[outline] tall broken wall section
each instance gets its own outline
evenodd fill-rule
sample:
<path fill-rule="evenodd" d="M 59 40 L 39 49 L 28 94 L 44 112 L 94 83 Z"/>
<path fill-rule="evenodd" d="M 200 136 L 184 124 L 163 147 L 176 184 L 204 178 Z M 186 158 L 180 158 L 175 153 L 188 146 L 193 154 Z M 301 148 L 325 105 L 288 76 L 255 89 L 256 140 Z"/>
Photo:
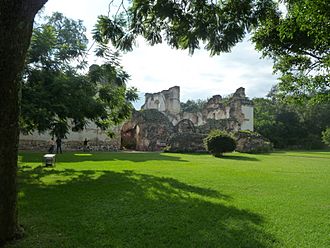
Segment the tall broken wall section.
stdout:
<path fill-rule="evenodd" d="M 143 110 L 151 109 L 155 109 L 161 112 L 166 112 L 171 115 L 175 115 L 179 114 L 181 110 L 180 101 L 180 87 L 178 86 L 174 86 L 167 90 L 164 90 L 160 92 L 154 93 L 146 93 L 145 96 L 145 104 L 140 108 Z"/>
<path fill-rule="evenodd" d="M 230 97 L 224 98 L 220 95 L 215 95 L 208 100 L 203 109 L 195 113 L 181 111 L 180 102 L 180 88 L 176 86 L 166 90 L 156 93 L 147 93 L 145 96 L 145 103 L 142 107 L 142 110 L 154 109 L 159 111 L 166 115 L 173 125 L 177 124 L 182 120 L 189 119 L 196 127 L 206 125 L 212 120 L 226 120 L 227 124 L 223 128 L 229 131 L 248 130 L 253 131 L 253 102 L 246 97 L 244 88 L 238 88 L 234 94 Z"/>

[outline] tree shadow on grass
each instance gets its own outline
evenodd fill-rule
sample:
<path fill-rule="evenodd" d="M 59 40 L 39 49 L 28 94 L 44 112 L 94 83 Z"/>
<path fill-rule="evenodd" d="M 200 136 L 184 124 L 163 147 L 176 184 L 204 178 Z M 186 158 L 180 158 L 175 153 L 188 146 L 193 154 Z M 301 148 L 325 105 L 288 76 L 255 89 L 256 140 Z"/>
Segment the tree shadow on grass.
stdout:
<path fill-rule="evenodd" d="M 234 155 L 231 155 L 225 154 L 222 156 L 216 158 L 225 159 L 235 160 L 250 161 L 260 161 L 260 160 L 254 157 L 241 155 L 245 153 L 234 153 Z M 210 155 L 212 154 L 206 152 L 204 153 L 185 153 L 185 154 L 201 156 Z"/>
<path fill-rule="evenodd" d="M 65 153 L 56 155 L 56 162 L 63 162 L 67 163 L 72 162 L 98 161 L 115 161 L 115 160 L 136 162 L 155 161 L 159 160 L 164 161 L 189 162 L 187 160 L 183 160 L 180 156 L 171 155 L 167 155 L 163 153 L 157 152 L 136 152 L 132 153 L 126 152 L 99 152 L 93 153 L 71 152 Z M 43 155 L 46 153 L 42 153 L 20 152 L 20 161 L 24 163 L 39 163 L 37 162 L 43 163 Z"/>
<path fill-rule="evenodd" d="M 8 247 L 158 247 L 222 247 L 226 248 L 239 247 L 256 247 L 260 248 L 273 247 L 276 242 L 275 238 L 263 231 L 263 217 L 253 212 L 229 206 L 230 196 L 222 194 L 217 191 L 186 184 L 175 179 L 135 173 L 131 171 L 125 171 L 121 173 L 109 171 L 64 171 L 32 169 L 27 168 L 20 172 L 20 192 L 19 209 L 22 223 L 25 227 L 27 235 L 23 240 L 13 243 Z M 64 178 L 69 175 L 73 176 L 64 182 L 48 185 L 43 182 L 43 177 Z"/>
<path fill-rule="evenodd" d="M 260 160 L 254 157 L 243 156 L 241 155 L 237 156 L 233 155 L 225 155 L 218 158 L 222 159 L 231 160 L 246 161 L 260 161 Z"/>

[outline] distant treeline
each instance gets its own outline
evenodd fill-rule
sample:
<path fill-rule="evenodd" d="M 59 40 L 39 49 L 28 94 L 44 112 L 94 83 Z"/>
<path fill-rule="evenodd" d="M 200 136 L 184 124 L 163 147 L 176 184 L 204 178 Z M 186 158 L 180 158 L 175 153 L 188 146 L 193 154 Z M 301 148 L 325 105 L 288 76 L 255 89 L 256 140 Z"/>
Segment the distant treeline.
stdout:
<path fill-rule="evenodd" d="M 323 103 L 311 105 L 307 103 L 303 104 L 288 103 L 284 103 L 274 98 L 253 98 L 254 108 L 254 125 L 255 131 L 261 134 L 272 142 L 276 148 L 308 149 L 318 149 L 326 147 L 321 137 L 326 128 L 330 126 L 330 103 Z"/>

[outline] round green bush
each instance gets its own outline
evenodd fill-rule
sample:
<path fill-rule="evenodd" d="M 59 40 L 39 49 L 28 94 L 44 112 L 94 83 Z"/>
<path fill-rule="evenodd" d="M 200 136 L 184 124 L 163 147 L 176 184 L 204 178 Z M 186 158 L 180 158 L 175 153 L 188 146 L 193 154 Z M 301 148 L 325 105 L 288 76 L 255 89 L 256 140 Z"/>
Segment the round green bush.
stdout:
<path fill-rule="evenodd" d="M 209 133 L 209 134 L 204 140 L 205 148 L 213 155 L 217 157 L 219 157 L 223 156 L 223 153 L 230 152 L 234 151 L 236 147 L 236 142 L 234 138 L 229 134 L 225 132 L 218 130 L 214 130 Z"/>

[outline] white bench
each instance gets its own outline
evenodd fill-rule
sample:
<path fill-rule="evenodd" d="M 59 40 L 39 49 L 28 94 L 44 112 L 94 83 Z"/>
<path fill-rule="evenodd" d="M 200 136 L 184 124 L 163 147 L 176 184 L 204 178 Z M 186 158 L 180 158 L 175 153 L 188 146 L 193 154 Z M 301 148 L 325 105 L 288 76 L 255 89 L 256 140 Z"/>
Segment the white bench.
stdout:
<path fill-rule="evenodd" d="M 56 154 L 46 154 L 42 157 L 44 158 L 44 162 L 45 166 L 55 166 L 55 160 Z"/>

